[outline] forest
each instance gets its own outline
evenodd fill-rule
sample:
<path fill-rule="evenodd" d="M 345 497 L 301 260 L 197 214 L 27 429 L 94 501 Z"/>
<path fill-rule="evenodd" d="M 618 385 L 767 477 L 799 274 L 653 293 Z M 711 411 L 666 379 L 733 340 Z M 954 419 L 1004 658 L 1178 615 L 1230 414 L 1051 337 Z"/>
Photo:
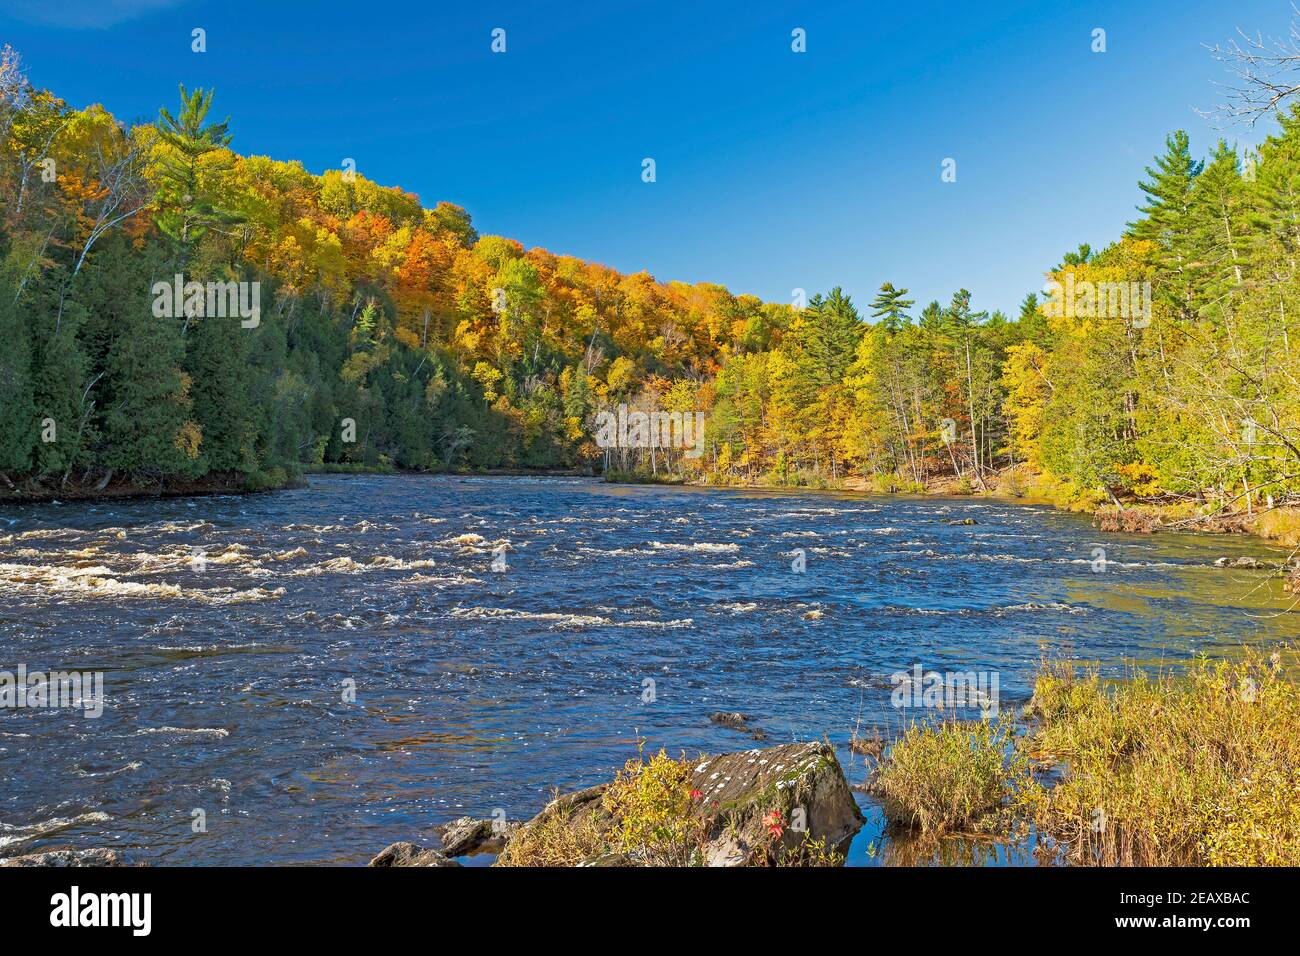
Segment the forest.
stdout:
<path fill-rule="evenodd" d="M 1140 176 L 1144 201 L 1123 233 L 1101 250 L 1084 244 L 1044 267 L 1047 281 L 1075 293 L 1109 286 L 1150 290 L 1142 311 L 1105 303 L 1063 309 L 1038 292 L 1027 294 L 1017 316 L 978 311 L 968 289 L 919 307 L 905 287 L 886 281 L 870 301 L 856 304 L 837 287 L 787 304 L 734 294 L 718 284 L 661 281 L 477 232 L 464 208 L 373 183 L 350 168 L 312 174 L 299 163 L 236 153 L 234 122 L 218 117 L 213 90 L 186 90 L 152 122 L 127 127 L 98 105 L 79 110 L 27 81 L 17 52 L 4 48 L 0 69 L 0 496 L 159 487 L 271 488 L 311 470 L 583 470 L 712 483 L 834 487 L 853 479 L 879 491 L 921 491 L 940 480 L 961 491 L 1032 482 L 1071 502 L 1181 501 L 1216 510 L 1255 510 L 1300 494 L 1300 359 L 1288 331 L 1300 311 L 1300 109 L 1285 110 L 1256 152 L 1219 142 L 1201 159 L 1179 131 Z M 681 448 L 600 448 L 594 440 L 596 416 L 617 406 L 649 412 L 705 413 L 703 454 L 688 457 Z M 175 281 L 258 293 L 258 321 L 196 308 L 159 309 L 154 287 Z"/>

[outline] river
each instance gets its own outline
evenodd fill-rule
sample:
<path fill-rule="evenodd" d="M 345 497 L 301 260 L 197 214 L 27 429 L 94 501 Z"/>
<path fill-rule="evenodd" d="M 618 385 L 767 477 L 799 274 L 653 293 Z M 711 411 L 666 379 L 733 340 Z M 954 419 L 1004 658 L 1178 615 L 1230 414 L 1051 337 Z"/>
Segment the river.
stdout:
<path fill-rule="evenodd" d="M 1244 644 L 1294 639 L 1296 619 L 1274 578 L 1211 566 L 1219 556 L 1282 556 L 1256 540 L 1233 537 L 1100 534 L 1086 518 L 1043 507 L 995 501 L 610 485 L 579 478 L 323 476 L 304 489 L 255 496 L 28 505 L 0 508 L 0 670 L 103 672 L 104 711 L 97 719 L 70 708 L 0 709 L 0 855 L 64 846 L 118 848 L 132 861 L 169 864 L 362 863 L 393 840 L 431 843 L 430 827 L 462 815 L 527 819 L 552 793 L 607 780 L 645 738 L 649 749 L 720 752 L 758 746 L 747 733 L 710 723 L 714 711 L 742 711 L 776 743 L 826 737 L 837 745 L 851 784 L 863 780 L 863 760 L 846 749 L 851 734 L 933 716 L 893 707 L 891 674 L 913 668 L 996 674 L 1002 709 L 1025 703 L 1040 660 L 1063 657 L 1095 662 L 1120 677 L 1130 662 L 1176 664 L 1196 652 L 1229 655 Z M 850 849 L 850 865 L 893 861 L 878 807 L 859 794 L 868 822 Z M 994 846 L 967 862 L 1023 862 Z"/>

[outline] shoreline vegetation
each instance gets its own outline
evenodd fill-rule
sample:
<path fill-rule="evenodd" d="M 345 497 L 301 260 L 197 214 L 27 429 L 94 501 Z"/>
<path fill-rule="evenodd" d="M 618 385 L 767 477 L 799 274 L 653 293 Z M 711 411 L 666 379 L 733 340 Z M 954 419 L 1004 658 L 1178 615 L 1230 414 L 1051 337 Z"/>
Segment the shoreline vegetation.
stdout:
<path fill-rule="evenodd" d="M 1300 866 L 1300 690 L 1292 676 L 1297 663 L 1294 647 L 1263 654 L 1248 648 L 1234 661 L 1195 660 L 1183 670 L 1135 671 L 1125 680 L 1103 681 L 1096 672 L 1065 663 L 1044 664 L 1024 710 L 987 719 L 913 723 L 890 740 L 853 738 L 849 750 L 869 756 L 865 780 L 852 785 L 827 743 L 790 744 L 692 759 L 640 752 L 607 783 L 555 797 L 529 822 L 503 824 L 464 818 L 436 828 L 441 848 L 395 843 L 371 860 L 371 866 L 456 866 L 454 857 L 491 852 L 496 866 L 841 866 L 850 841 L 864 820 L 848 793 L 858 789 L 880 803 L 886 818 L 885 845 L 868 848 L 886 863 L 917 865 L 960 858 L 971 843 L 1001 845 L 1042 866 Z"/>
<path fill-rule="evenodd" d="M 1300 552 L 1300 506 L 1279 504 L 1255 508 L 1248 512 L 1201 505 L 1184 499 L 1159 502 L 1115 499 L 1113 504 L 1080 499 L 1049 477 L 1022 466 L 1013 466 L 986 476 L 984 487 L 975 489 L 966 478 L 940 477 L 920 483 L 899 480 L 896 475 L 850 476 L 830 482 L 802 483 L 779 483 L 766 480 L 718 482 L 692 480 L 681 474 L 657 474 L 632 470 L 612 470 L 605 473 L 605 480 L 613 483 L 683 485 L 749 490 L 852 492 L 889 496 L 963 498 L 1052 506 L 1060 510 L 1090 515 L 1099 531 L 1150 534 L 1158 531 L 1211 534 L 1242 534 L 1292 550 L 1291 563 Z"/>
<path fill-rule="evenodd" d="M 1186 670 L 1135 671 L 1128 679 L 1110 682 L 1068 663 L 1043 668 L 1020 723 L 947 722 L 910 728 L 889 747 L 871 783 L 893 825 L 912 828 L 923 838 L 940 838 L 947 832 L 993 833 L 1013 843 L 1035 836 L 1035 856 L 1043 863 L 1114 866 L 1300 866 L 1300 745 L 1294 731 L 1300 724 L 1300 690 L 1294 678 L 1295 653 L 1290 647 L 1265 656 L 1248 648 L 1234 661 L 1195 660 Z"/>

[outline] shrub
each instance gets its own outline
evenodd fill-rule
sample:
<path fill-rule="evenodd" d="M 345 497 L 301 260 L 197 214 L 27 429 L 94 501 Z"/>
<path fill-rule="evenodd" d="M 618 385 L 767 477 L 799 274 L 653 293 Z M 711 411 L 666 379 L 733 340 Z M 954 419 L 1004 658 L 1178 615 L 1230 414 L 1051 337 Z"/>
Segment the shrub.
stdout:
<path fill-rule="evenodd" d="M 682 866 L 692 862 L 707 838 L 705 825 L 692 809 L 699 792 L 691 790 L 691 766 L 683 759 L 674 760 L 661 750 L 647 761 L 640 757 L 628 761 L 604 794 L 603 807 L 615 820 L 610 836 L 614 846 L 646 865 Z"/>
<path fill-rule="evenodd" d="M 1159 516 L 1149 511 L 1138 508 L 1122 508 L 1110 506 L 1096 509 L 1094 524 L 1101 530 L 1108 532 L 1140 533 L 1147 534 L 1154 533 L 1160 525 Z"/>

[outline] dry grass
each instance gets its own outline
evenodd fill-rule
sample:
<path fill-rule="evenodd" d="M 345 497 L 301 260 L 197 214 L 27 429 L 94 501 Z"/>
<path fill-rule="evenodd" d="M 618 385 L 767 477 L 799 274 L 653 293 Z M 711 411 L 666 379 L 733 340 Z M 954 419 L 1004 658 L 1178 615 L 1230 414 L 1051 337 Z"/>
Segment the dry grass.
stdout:
<path fill-rule="evenodd" d="M 1267 660 L 1251 653 L 1236 662 L 1198 661 L 1183 675 L 1144 676 L 1107 688 L 1094 673 L 1080 676 L 1067 667 L 1040 675 L 1033 700 L 1041 722 L 1031 741 L 1040 753 L 1062 760 L 1068 769 L 1063 779 L 1051 787 L 1031 780 L 1020 791 L 1019 802 L 1041 830 L 1055 839 L 1067 861 L 1078 864 L 1121 865 L 1300 865 L 1300 691 L 1282 672 L 1280 655 Z"/>
<path fill-rule="evenodd" d="M 684 866 L 698 862 L 700 850 L 707 838 L 706 826 L 694 809 L 697 796 L 690 787 L 691 765 L 683 759 L 673 759 L 662 751 L 646 760 L 642 755 L 628 761 L 612 782 L 603 787 L 554 800 L 538 817 L 520 829 L 497 860 L 500 866 L 571 866 L 605 857 L 619 857 L 629 864 L 656 866 Z"/>
<path fill-rule="evenodd" d="M 589 807 L 564 806 L 558 797 L 542 815 L 516 831 L 494 863 L 498 866 L 549 867 L 568 867 L 608 852 L 608 845 L 602 833 L 599 822 Z"/>
<path fill-rule="evenodd" d="M 1032 824 L 1060 861 L 1078 865 L 1167 866 L 1300 865 L 1300 687 L 1286 676 L 1282 656 L 1245 651 L 1240 660 L 1224 661 L 1197 660 L 1183 672 L 1168 671 L 1111 684 L 1068 666 L 1045 669 L 1037 680 L 1032 709 L 1036 722 L 1031 731 L 1015 734 L 1007 724 L 951 723 L 910 729 L 892 745 L 874 784 L 890 820 L 932 834 L 997 826 L 1014 834 Z M 1043 767 L 1056 767 L 1059 773 L 1040 779 Z"/>
<path fill-rule="evenodd" d="M 1290 507 L 1280 507 L 1263 511 L 1255 519 L 1254 530 L 1260 537 L 1288 547 L 1300 547 L 1300 508 Z"/>
<path fill-rule="evenodd" d="M 919 829 L 923 833 L 935 833 L 972 828 L 980 817 L 1001 807 L 1013 794 L 1016 781 L 1026 773 L 1024 762 L 1012 745 L 1012 730 L 1008 722 L 950 722 L 933 727 L 913 726 L 893 743 L 873 785 L 882 799 L 887 817 L 894 823 Z"/>

